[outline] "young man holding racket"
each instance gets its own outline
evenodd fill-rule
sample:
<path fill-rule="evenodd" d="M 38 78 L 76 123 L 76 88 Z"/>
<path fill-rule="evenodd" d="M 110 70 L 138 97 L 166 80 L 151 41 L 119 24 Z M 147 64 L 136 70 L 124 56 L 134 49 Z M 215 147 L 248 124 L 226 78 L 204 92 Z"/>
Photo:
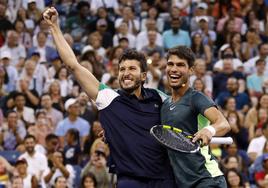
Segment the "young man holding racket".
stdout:
<path fill-rule="evenodd" d="M 118 188 L 171 188 L 176 187 L 172 170 L 168 158 L 166 150 L 153 139 L 149 132 L 150 128 L 156 124 L 160 124 L 160 108 L 165 97 L 160 95 L 156 90 L 142 88 L 142 85 L 146 78 L 146 59 L 142 54 L 132 50 L 123 54 L 119 61 L 119 82 L 122 89 L 117 92 L 100 83 L 90 72 L 79 64 L 73 52 L 65 40 L 57 23 L 58 19 L 58 14 L 55 8 L 47 8 L 43 15 L 44 19 L 50 27 L 57 49 L 63 62 L 73 74 L 84 90 L 91 99 L 95 101 L 97 106 L 100 111 L 100 121 L 105 131 L 105 136 L 111 151 L 111 156 L 115 165 L 115 169 L 118 179 Z"/>
<path fill-rule="evenodd" d="M 186 153 L 170 150 L 168 152 L 174 172 L 177 185 L 181 187 L 191 187 L 200 188 L 207 187 L 222 188 L 227 187 L 226 182 L 222 173 L 220 170 L 216 161 L 210 153 L 208 145 L 213 136 L 223 136 L 231 129 L 227 121 L 222 114 L 216 107 L 215 103 L 209 98 L 200 92 L 193 89 L 189 86 L 189 77 L 193 70 L 194 60 L 194 55 L 190 48 L 183 46 L 179 46 L 168 51 L 166 72 L 169 86 L 171 87 L 172 92 L 172 96 L 164 102 L 161 111 L 161 116 L 162 124 L 172 126 L 194 135 L 193 142 L 201 141 L 204 146 L 196 153 Z M 208 125 L 208 119 L 211 125 Z"/>

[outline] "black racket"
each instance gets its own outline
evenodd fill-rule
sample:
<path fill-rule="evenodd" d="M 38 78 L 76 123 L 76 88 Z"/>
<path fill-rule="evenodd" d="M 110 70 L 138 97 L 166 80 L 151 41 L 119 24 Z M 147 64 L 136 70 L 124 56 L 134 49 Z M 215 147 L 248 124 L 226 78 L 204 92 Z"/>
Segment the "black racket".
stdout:
<path fill-rule="evenodd" d="M 193 143 L 192 140 L 193 136 L 192 135 L 177 128 L 167 125 L 155 125 L 157 126 L 153 126 L 150 130 L 150 134 L 163 145 L 173 150 L 174 150 L 187 153 L 194 153 L 200 150 L 200 142 L 197 142 Z M 231 137 L 213 137 L 210 143 L 219 144 L 231 144 L 233 141 Z"/>

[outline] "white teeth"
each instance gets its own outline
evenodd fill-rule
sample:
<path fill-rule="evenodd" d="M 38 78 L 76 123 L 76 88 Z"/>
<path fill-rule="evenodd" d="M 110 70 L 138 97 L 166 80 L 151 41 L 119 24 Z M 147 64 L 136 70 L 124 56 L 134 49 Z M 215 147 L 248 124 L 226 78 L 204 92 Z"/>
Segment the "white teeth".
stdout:
<path fill-rule="evenodd" d="M 176 75 L 170 75 L 171 78 L 176 79 L 180 78 L 180 76 Z"/>

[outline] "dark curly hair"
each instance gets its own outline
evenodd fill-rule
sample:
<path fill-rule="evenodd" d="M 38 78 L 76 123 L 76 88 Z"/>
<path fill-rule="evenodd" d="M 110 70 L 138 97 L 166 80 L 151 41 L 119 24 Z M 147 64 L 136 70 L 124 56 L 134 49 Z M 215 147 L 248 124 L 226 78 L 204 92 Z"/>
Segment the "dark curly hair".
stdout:
<path fill-rule="evenodd" d="M 122 55 L 120 56 L 119 61 L 119 66 L 120 64 L 120 63 L 126 60 L 135 60 L 139 62 L 140 62 L 140 67 L 142 72 L 146 72 L 147 71 L 147 67 L 146 58 L 144 54 L 135 50 L 131 49 L 126 49 L 128 50 L 124 51 Z"/>
<path fill-rule="evenodd" d="M 167 61 L 170 57 L 170 56 L 174 55 L 182 59 L 186 60 L 189 67 L 193 67 L 195 59 L 195 56 L 192 50 L 189 48 L 185 46 L 179 46 L 172 48 L 168 50 L 166 58 L 167 58 Z"/>

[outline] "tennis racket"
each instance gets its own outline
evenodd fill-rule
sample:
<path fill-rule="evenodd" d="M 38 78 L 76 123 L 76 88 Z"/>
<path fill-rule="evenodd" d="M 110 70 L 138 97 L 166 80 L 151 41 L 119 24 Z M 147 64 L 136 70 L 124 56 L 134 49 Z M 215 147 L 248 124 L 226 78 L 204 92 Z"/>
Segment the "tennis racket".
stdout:
<path fill-rule="evenodd" d="M 197 142 L 193 143 L 192 140 L 193 136 L 192 135 L 177 128 L 167 125 L 155 125 L 157 126 L 153 126 L 150 130 L 150 134 L 158 141 L 165 146 L 173 150 L 174 150 L 187 153 L 196 153 L 200 148 L 200 142 Z M 219 144 L 232 144 L 234 140 L 230 137 L 213 137 L 210 143 Z"/>

